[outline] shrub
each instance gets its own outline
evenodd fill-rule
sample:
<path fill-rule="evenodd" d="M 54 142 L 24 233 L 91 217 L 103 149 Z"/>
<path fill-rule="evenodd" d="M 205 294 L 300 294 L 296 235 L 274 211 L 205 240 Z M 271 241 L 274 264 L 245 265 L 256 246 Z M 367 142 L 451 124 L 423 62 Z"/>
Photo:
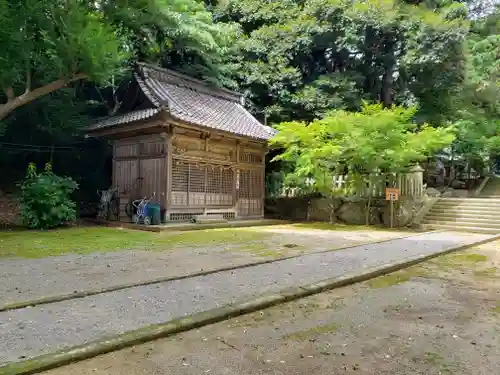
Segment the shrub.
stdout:
<path fill-rule="evenodd" d="M 51 164 L 47 163 L 43 172 L 38 173 L 34 163 L 30 163 L 26 176 L 21 185 L 21 217 L 24 224 L 31 228 L 42 229 L 48 229 L 60 226 L 76 219 L 76 206 L 75 202 L 71 200 L 71 195 L 78 187 L 77 183 L 70 178 L 66 178 L 58 176 L 52 172 Z"/>

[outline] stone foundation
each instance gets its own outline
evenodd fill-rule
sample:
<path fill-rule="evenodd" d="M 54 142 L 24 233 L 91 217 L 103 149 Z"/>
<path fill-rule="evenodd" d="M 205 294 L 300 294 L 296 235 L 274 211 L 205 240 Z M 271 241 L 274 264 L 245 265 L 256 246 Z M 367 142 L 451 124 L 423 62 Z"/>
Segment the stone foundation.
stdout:
<path fill-rule="evenodd" d="M 347 198 L 346 197 L 331 199 L 314 197 L 292 197 L 288 198 L 267 199 L 265 208 L 267 217 L 287 220 L 335 222 L 354 225 L 363 225 L 366 221 L 367 199 Z M 413 219 L 424 204 L 427 197 L 411 198 L 404 197 L 399 201 L 394 203 L 394 226 L 398 227 L 402 227 L 410 225 Z M 390 204 L 385 199 L 373 198 L 371 202 L 370 213 L 370 224 L 375 225 L 390 225 Z"/>

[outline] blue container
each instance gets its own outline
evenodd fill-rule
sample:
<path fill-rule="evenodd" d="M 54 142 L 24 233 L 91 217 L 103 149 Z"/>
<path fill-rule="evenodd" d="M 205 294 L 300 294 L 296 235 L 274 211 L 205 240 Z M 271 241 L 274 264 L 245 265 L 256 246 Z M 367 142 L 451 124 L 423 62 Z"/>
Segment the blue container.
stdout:
<path fill-rule="evenodd" d="M 147 216 L 151 218 L 151 224 L 153 225 L 157 225 L 161 224 L 161 207 L 159 203 L 148 203 L 146 207 L 146 216 Z"/>

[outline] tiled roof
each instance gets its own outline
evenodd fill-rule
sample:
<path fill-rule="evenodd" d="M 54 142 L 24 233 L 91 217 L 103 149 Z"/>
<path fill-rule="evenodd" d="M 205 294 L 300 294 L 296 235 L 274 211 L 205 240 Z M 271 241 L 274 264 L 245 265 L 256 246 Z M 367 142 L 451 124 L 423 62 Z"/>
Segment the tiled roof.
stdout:
<path fill-rule="evenodd" d="M 136 121 L 147 119 L 152 117 L 162 110 L 158 108 L 151 108 L 153 109 L 148 109 L 133 111 L 125 114 L 108 117 L 99 121 L 95 124 L 90 127 L 89 130 L 95 130 L 120 124 L 130 123 Z"/>
<path fill-rule="evenodd" d="M 210 87 L 202 82 L 181 74 L 168 70 L 159 68 L 145 64 L 140 64 L 140 74 L 135 75 L 139 85 L 154 107 L 165 109 L 173 117 L 181 121 L 196 125 L 262 140 L 268 140 L 277 132 L 273 129 L 260 123 L 241 105 L 241 94 L 223 89 Z M 98 124 L 99 127 L 116 125 L 128 119 L 125 114 L 111 123 L 112 119 L 105 120 L 107 125 Z"/>

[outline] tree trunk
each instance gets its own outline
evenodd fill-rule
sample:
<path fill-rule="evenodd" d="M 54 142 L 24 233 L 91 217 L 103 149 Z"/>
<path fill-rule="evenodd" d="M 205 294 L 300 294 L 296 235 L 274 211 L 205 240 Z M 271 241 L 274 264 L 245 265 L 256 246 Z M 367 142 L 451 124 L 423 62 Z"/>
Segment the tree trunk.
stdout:
<path fill-rule="evenodd" d="M 43 96 L 44 96 L 67 86 L 69 83 L 87 78 L 87 74 L 77 74 L 70 78 L 66 79 L 60 79 L 46 85 L 30 91 L 27 90 L 24 94 L 16 97 L 9 95 L 10 97 L 6 103 L 0 105 L 0 120 L 2 120 L 16 109 Z M 7 92 L 11 89 L 6 89 Z"/>
<path fill-rule="evenodd" d="M 364 63 L 365 67 L 365 77 L 364 88 L 365 92 L 370 94 L 376 96 L 376 83 L 377 79 L 376 75 L 375 60 L 374 50 L 377 46 L 376 41 L 377 37 L 376 32 L 371 26 L 368 26 L 365 32 L 365 39 L 364 43 L 365 53 Z"/>
<path fill-rule="evenodd" d="M 395 63 L 395 42 L 393 33 L 388 33 L 384 39 L 384 73 L 382 79 L 381 97 L 381 101 L 385 107 L 391 107 L 393 102 L 392 94 L 393 84 L 393 78 Z"/>

